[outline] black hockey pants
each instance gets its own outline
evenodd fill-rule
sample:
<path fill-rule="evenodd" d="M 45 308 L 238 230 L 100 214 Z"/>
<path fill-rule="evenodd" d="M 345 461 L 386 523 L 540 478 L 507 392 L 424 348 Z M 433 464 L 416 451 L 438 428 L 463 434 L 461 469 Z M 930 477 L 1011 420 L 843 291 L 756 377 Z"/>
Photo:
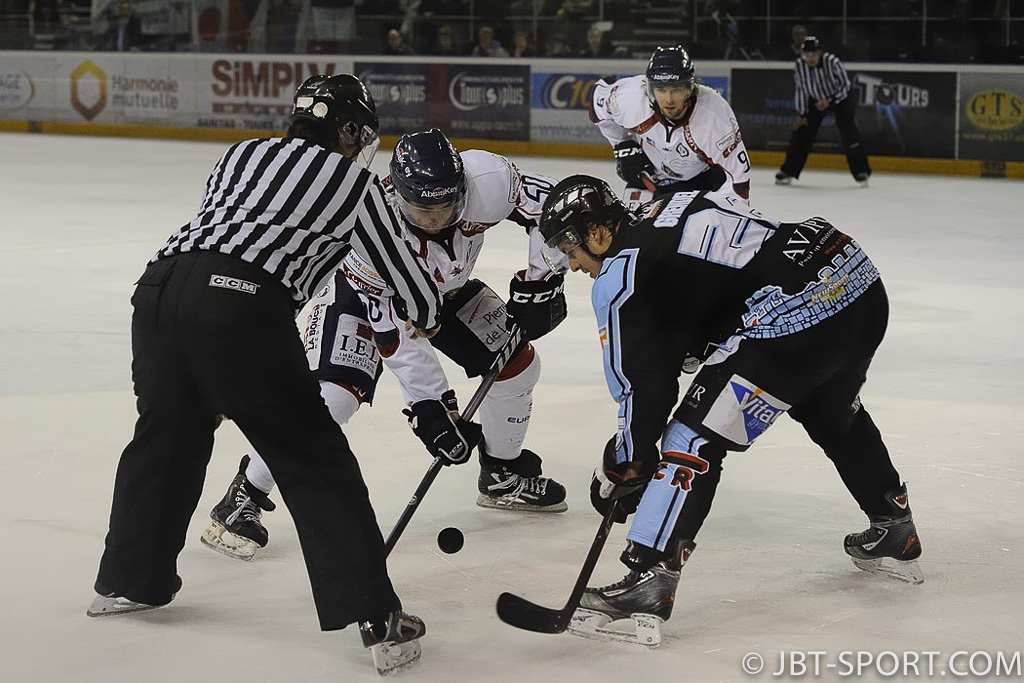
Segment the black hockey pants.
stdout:
<path fill-rule="evenodd" d="M 161 260 L 149 266 L 136 286 L 132 324 L 133 378 L 139 415 L 133 439 L 121 455 L 115 481 L 109 529 L 96 583 L 97 592 L 118 594 L 140 603 L 166 605 L 181 586 L 175 562 L 185 542 L 188 523 L 198 504 L 212 450 L 217 415 L 231 418 L 269 465 L 297 529 L 322 630 L 340 629 L 351 623 L 384 615 L 401 607 L 387 573 L 383 540 L 356 460 L 343 434 L 328 412 L 307 362 L 294 319 L 295 307 L 282 286 L 261 269 L 226 255 L 204 252 Z"/>
<path fill-rule="evenodd" d="M 673 417 L 711 441 L 700 448 L 698 455 L 708 462 L 707 473 L 695 476 L 673 533 L 674 538 L 694 539 L 710 509 L 728 450 L 745 451 L 746 446 L 736 444 L 711 431 L 703 423 L 715 396 L 733 391 L 731 385 L 738 375 L 792 406 L 788 411 L 833 463 L 845 485 L 864 512 L 870 516 L 883 516 L 891 510 L 884 493 L 901 485 L 882 436 L 858 398 L 874 353 L 884 336 L 888 318 L 888 298 L 880 279 L 844 310 L 804 331 L 774 339 L 741 341 L 737 351 L 722 362 L 704 366 L 692 381 L 687 397 L 693 396 L 695 386 L 709 399 L 696 403 L 685 398 Z"/>
<path fill-rule="evenodd" d="M 855 177 L 863 173 L 870 175 L 871 171 L 860 133 L 856 125 L 855 117 L 856 105 L 855 98 L 849 97 L 821 112 L 812 105 L 806 116 L 808 124 L 793 131 L 781 170 L 785 174 L 798 178 L 803 169 L 808 156 L 816 139 L 823 120 L 828 113 L 833 112 L 851 174 Z"/>

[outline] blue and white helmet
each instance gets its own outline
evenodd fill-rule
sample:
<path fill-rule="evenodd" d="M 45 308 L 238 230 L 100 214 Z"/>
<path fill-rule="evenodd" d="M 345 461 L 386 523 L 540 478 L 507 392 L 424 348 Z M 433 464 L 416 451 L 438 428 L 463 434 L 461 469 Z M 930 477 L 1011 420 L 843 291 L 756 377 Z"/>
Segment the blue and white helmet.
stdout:
<path fill-rule="evenodd" d="M 402 215 L 412 226 L 434 236 L 457 223 L 462 217 L 465 208 L 467 192 L 463 162 L 458 152 L 441 130 L 435 128 L 428 131 L 404 135 L 398 140 L 390 164 L 390 173 Z"/>
<path fill-rule="evenodd" d="M 687 51 L 680 45 L 656 48 L 651 57 L 645 72 L 647 83 L 648 95 L 652 102 L 655 101 L 653 89 L 659 86 L 684 86 L 692 89 L 696 84 L 695 69 Z"/>

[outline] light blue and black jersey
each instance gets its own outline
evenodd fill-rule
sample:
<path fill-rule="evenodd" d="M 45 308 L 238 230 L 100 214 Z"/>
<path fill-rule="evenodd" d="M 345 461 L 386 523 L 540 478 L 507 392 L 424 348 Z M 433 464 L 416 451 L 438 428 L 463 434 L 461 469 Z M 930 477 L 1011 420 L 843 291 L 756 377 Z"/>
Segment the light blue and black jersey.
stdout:
<path fill-rule="evenodd" d="M 619 230 L 591 293 L 602 345 L 605 375 L 610 392 L 619 405 L 620 461 L 656 462 L 659 457 L 658 444 L 678 397 L 678 379 L 686 356 L 704 358 L 733 335 L 753 340 L 779 338 L 805 331 L 846 307 L 878 279 L 878 272 L 856 242 L 823 219 L 814 218 L 798 223 L 781 223 L 763 215 L 732 195 L 694 191 L 678 193 L 652 205 L 644 219 Z"/>

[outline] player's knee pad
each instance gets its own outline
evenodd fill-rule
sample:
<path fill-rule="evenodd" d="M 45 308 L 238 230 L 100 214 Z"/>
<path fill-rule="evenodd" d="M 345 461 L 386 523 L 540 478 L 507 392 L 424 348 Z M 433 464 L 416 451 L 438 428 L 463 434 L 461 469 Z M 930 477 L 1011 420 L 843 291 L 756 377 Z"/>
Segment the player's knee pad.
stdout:
<path fill-rule="evenodd" d="M 519 360 L 519 370 L 512 376 L 495 381 L 480 405 L 479 415 L 488 454 L 501 459 L 509 459 L 518 456 L 527 431 L 532 409 L 532 391 L 540 377 L 541 367 L 539 356 L 529 345 L 510 361 L 509 365 Z"/>
<path fill-rule="evenodd" d="M 339 426 L 346 424 L 359 408 L 362 402 L 358 389 L 344 384 L 340 384 L 328 381 L 320 381 L 320 388 L 321 394 L 333 419 Z"/>
<path fill-rule="evenodd" d="M 726 453 L 724 448 L 710 441 L 679 421 L 672 419 L 662 435 L 661 459 L 639 505 L 627 538 L 660 551 L 664 550 L 680 520 L 680 516 L 688 499 L 695 495 L 698 500 L 688 513 L 694 518 L 683 525 L 689 534 L 686 538 L 693 538 L 707 513 L 719 479 L 723 460 Z"/>

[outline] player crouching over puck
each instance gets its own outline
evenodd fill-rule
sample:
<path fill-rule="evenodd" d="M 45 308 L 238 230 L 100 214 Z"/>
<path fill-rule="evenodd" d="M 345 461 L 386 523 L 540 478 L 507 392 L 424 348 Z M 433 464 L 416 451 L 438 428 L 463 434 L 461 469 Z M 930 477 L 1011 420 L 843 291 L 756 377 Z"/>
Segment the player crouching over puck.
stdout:
<path fill-rule="evenodd" d="M 781 414 L 789 413 L 833 462 L 841 478 L 871 523 L 866 531 L 845 537 L 844 549 L 860 569 L 913 583 L 924 581 L 916 560 L 922 554 L 904 485 L 875 426 L 859 396 L 870 362 L 885 333 L 889 304 L 879 273 L 858 243 L 820 217 L 792 224 L 771 219 L 731 194 L 703 191 L 678 192 L 646 206 L 641 217 L 631 215 L 603 180 L 577 174 L 558 183 L 545 201 L 540 227 L 547 247 L 561 251 L 571 268 L 594 277 L 592 297 L 610 392 L 619 405 L 617 433 L 607 444 L 591 485 L 591 502 L 603 515 L 617 498 L 620 523 L 635 512 L 621 560 L 630 571 L 619 583 L 585 590 L 568 630 L 587 637 L 623 639 L 654 647 L 661 642 L 660 624 L 671 615 L 681 568 L 695 547 L 694 540 L 709 512 L 727 451 L 745 451 Z M 678 376 L 684 370 L 698 371 L 678 406 Z M 617 628 L 623 620 L 633 620 L 628 632 Z"/>

